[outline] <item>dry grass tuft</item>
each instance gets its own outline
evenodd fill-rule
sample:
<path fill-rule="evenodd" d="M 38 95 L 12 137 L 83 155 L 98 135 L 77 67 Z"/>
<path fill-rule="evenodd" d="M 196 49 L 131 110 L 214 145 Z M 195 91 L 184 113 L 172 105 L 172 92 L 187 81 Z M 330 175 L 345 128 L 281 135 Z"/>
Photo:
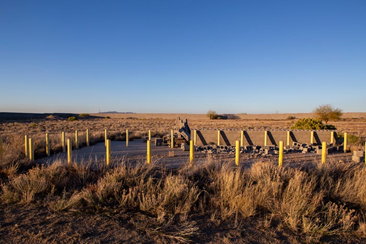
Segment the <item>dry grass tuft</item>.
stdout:
<path fill-rule="evenodd" d="M 8 185 L 3 185 L 2 188 L 3 193 L 2 200 L 7 203 L 19 202 L 23 204 L 28 204 L 34 200 L 37 195 L 45 194 L 49 190 L 51 189 L 51 185 L 49 181 L 48 182 L 44 173 L 45 171 L 43 167 L 38 167 L 33 169 L 29 170 L 27 174 L 23 174 L 9 181 Z"/>
<path fill-rule="evenodd" d="M 191 167 L 187 166 L 179 169 L 169 169 L 156 164 L 129 163 L 124 160 L 115 161 L 110 168 L 100 167 L 92 167 L 86 164 L 78 164 L 68 165 L 60 161 L 48 166 L 35 167 L 22 174 L 14 173 L 17 169 L 9 169 L 9 175 L 16 175 L 3 182 L 1 196 L 3 205 L 16 203 L 23 205 L 43 202 L 52 210 L 58 212 L 70 211 L 105 212 L 112 214 L 123 213 L 138 214 L 146 219 L 131 221 L 134 226 L 162 242 L 187 242 L 199 232 L 193 216 L 205 218 L 218 226 L 225 223 L 237 228 L 243 220 L 256 217 L 262 219 L 264 228 L 269 228 L 273 223 L 277 223 L 298 236 L 307 236 L 307 242 L 320 241 L 322 237 L 336 235 L 354 235 L 365 237 L 366 187 L 364 183 L 366 179 L 366 169 L 360 165 L 331 162 L 325 165 L 314 164 L 300 168 L 284 167 L 280 169 L 270 162 L 256 162 L 249 168 L 239 168 L 209 158 L 205 161 L 201 160 Z"/>

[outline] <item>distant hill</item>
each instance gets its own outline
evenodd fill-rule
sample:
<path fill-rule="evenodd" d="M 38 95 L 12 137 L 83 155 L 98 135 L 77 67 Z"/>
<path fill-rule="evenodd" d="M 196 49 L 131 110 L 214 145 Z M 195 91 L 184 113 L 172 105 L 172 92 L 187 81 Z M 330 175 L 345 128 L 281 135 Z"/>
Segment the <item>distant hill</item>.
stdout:
<path fill-rule="evenodd" d="M 0 112 L 0 120 L 18 120 L 37 119 L 43 119 L 50 115 L 52 115 L 63 118 L 67 118 L 73 116 L 78 116 L 78 114 L 72 113 L 28 113 L 10 112 Z"/>
<path fill-rule="evenodd" d="M 100 114 L 103 113 L 103 114 L 106 113 L 121 114 L 134 114 L 134 112 L 123 112 L 111 111 L 107 111 L 105 112 L 99 112 Z"/>

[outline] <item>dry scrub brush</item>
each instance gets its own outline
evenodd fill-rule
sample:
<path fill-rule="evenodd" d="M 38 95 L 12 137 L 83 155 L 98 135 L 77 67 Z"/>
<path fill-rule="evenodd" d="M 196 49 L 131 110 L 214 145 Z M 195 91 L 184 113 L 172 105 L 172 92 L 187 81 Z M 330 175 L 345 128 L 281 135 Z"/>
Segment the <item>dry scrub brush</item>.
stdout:
<path fill-rule="evenodd" d="M 186 242 L 199 231 L 195 218 L 204 218 L 219 226 L 224 222 L 240 229 L 240 222 L 248 218 L 260 218 L 266 221 L 268 226 L 276 227 L 275 221 L 299 236 L 306 236 L 306 241 L 319 241 L 321 237 L 332 235 L 356 235 L 366 238 L 366 223 L 365 219 L 366 203 L 366 170 L 363 165 L 332 162 L 323 165 L 315 163 L 298 168 L 284 167 L 280 169 L 269 162 L 259 162 L 246 169 L 234 167 L 230 164 L 208 159 L 191 167 L 186 166 L 179 169 L 169 169 L 153 163 L 149 165 L 138 162 L 129 162 L 122 160 L 114 162 L 110 168 L 74 164 L 69 166 L 64 162 L 57 162 L 49 166 L 36 167 L 25 173 L 12 177 L 1 185 L 1 204 L 14 204 L 21 205 L 42 203 L 57 212 L 76 210 L 89 213 L 102 212 L 117 216 L 123 213 L 132 216 L 128 221 L 138 229 L 160 240 Z"/>

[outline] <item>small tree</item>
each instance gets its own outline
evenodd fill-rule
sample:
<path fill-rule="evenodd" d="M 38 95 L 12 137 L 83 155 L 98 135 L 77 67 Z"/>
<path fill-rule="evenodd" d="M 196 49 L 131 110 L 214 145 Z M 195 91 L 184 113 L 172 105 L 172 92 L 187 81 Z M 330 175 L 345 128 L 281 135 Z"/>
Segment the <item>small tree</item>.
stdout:
<path fill-rule="evenodd" d="M 337 108 L 333 108 L 332 105 L 328 104 L 324 105 L 321 105 L 313 110 L 316 115 L 316 117 L 325 122 L 326 125 L 329 122 L 327 121 L 333 120 L 335 121 L 340 119 L 342 115 L 343 114 L 341 109 Z"/>
<path fill-rule="evenodd" d="M 218 116 L 216 112 L 217 111 L 209 110 L 208 109 L 207 116 L 208 117 L 211 119 L 217 119 Z"/>

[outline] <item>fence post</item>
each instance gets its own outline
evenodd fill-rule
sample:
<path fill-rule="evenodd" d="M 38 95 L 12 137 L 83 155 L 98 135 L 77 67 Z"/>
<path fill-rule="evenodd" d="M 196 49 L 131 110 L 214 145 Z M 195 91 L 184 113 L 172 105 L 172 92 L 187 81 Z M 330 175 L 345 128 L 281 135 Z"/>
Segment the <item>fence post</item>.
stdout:
<path fill-rule="evenodd" d="M 321 161 L 323 165 L 326 161 L 327 155 L 327 144 L 326 142 L 322 142 L 322 161 Z"/>
<path fill-rule="evenodd" d="M 289 146 L 290 144 L 290 133 L 292 132 L 288 131 L 287 132 L 287 141 L 286 145 Z"/>
<path fill-rule="evenodd" d="M 107 129 L 105 129 L 105 146 L 107 146 L 107 142 L 108 138 Z"/>
<path fill-rule="evenodd" d="M 240 143 L 237 139 L 236 141 L 235 154 L 235 162 L 236 166 L 239 166 L 240 154 Z"/>
<path fill-rule="evenodd" d="M 49 133 L 46 133 L 46 153 L 49 158 L 50 155 L 50 144 L 49 137 Z"/>
<path fill-rule="evenodd" d="M 331 139 L 330 143 L 333 144 L 334 144 L 334 133 L 332 130 L 331 135 Z"/>
<path fill-rule="evenodd" d="M 89 147 L 90 146 L 89 137 L 89 131 L 90 130 L 86 129 L 86 146 Z"/>
<path fill-rule="evenodd" d="M 148 164 L 151 163 L 151 143 L 150 142 L 152 141 L 148 140 L 147 141 L 147 162 Z"/>
<path fill-rule="evenodd" d="M 126 147 L 130 146 L 129 145 L 129 132 L 127 128 L 126 130 Z"/>
<path fill-rule="evenodd" d="M 284 148 L 283 141 L 279 141 L 279 167 L 281 168 L 283 164 L 283 154 Z"/>
<path fill-rule="evenodd" d="M 268 131 L 265 131 L 264 134 L 264 146 L 267 146 L 267 143 Z"/>
<path fill-rule="evenodd" d="M 344 133 L 344 153 L 348 152 L 347 151 L 347 145 L 348 137 L 347 133 Z"/>
<path fill-rule="evenodd" d="M 174 130 L 171 130 L 171 148 L 174 148 Z"/>
<path fill-rule="evenodd" d="M 220 139 L 221 131 L 220 130 L 216 131 L 218 132 L 217 135 L 218 133 L 217 144 L 219 147 L 220 143 Z"/>
<path fill-rule="evenodd" d="M 79 148 L 78 137 L 78 132 L 76 129 L 75 134 L 75 148 L 78 149 Z"/>
<path fill-rule="evenodd" d="M 68 164 L 71 164 L 72 160 L 72 140 L 68 139 L 67 140 L 67 160 Z"/>
<path fill-rule="evenodd" d="M 240 146 L 244 146 L 244 131 L 243 130 L 239 131 L 241 132 L 240 139 Z"/>
<path fill-rule="evenodd" d="M 34 148 L 33 139 L 31 138 L 29 138 L 29 159 L 32 163 L 34 160 Z"/>
<path fill-rule="evenodd" d="M 148 140 L 151 141 L 151 130 L 149 130 L 148 133 Z"/>
<path fill-rule="evenodd" d="M 29 155 L 29 140 L 28 135 L 25 135 L 25 157 L 28 157 Z"/>
<path fill-rule="evenodd" d="M 190 164 L 193 165 L 194 157 L 194 143 L 191 139 L 190 141 Z"/>
<path fill-rule="evenodd" d="M 66 145 L 65 142 L 66 144 L 65 136 L 65 132 L 62 132 L 62 151 L 65 152 L 66 152 Z"/>
<path fill-rule="evenodd" d="M 314 131 L 311 131 L 310 144 L 313 145 L 314 143 Z"/>
<path fill-rule="evenodd" d="M 111 140 L 107 139 L 106 144 L 106 164 L 108 167 L 110 163 L 111 147 Z"/>
<path fill-rule="evenodd" d="M 194 141 L 194 146 L 198 145 L 197 144 L 197 130 L 194 130 L 194 139 L 193 137 Z"/>

